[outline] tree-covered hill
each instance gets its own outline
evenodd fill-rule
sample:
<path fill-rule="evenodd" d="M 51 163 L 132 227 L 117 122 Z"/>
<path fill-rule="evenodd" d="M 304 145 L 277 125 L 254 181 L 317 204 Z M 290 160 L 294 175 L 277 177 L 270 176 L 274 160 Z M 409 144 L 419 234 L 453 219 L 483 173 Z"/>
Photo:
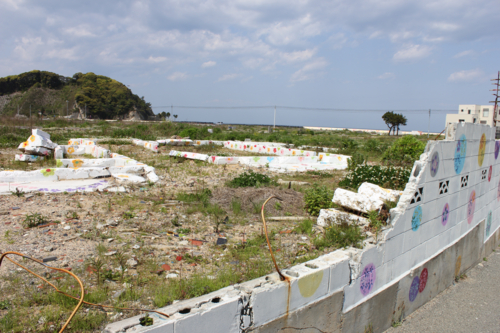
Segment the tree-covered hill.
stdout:
<path fill-rule="evenodd" d="M 131 90 L 121 83 L 108 77 L 91 73 L 75 73 L 72 78 L 62 76 L 51 72 L 35 70 L 27 73 L 0 78 L 0 114 L 7 115 L 15 115 L 19 106 L 20 114 L 28 115 L 30 107 L 33 112 L 41 111 L 48 115 L 65 115 L 84 109 L 86 104 L 87 116 L 92 118 L 107 119 L 117 119 L 125 117 L 132 111 L 137 111 L 144 120 L 154 116 L 151 105 L 137 95 L 133 94 Z"/>

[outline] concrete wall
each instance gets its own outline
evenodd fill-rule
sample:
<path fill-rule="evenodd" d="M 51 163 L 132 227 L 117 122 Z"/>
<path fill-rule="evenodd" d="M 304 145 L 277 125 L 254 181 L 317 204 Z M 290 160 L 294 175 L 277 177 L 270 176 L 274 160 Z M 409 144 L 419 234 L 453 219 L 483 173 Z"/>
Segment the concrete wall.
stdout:
<path fill-rule="evenodd" d="M 160 310 L 172 316 L 167 319 L 156 316 L 152 327 L 139 326 L 139 316 L 108 325 L 104 332 L 282 332 L 363 332 L 370 329 L 374 332 L 380 332 L 388 328 L 393 320 L 398 322 L 452 284 L 454 279 L 476 264 L 498 246 L 500 238 L 500 161 L 499 157 L 500 142 L 494 140 L 495 129 L 488 126 L 468 124 L 453 124 L 447 128 L 445 141 L 429 142 L 419 161 L 415 162 L 410 179 L 396 208 L 392 209 L 388 227 L 376 245 L 369 245 L 362 250 L 350 248 L 336 251 L 306 263 L 284 270 L 289 280 L 283 282 L 274 274 L 220 290 L 209 295 L 177 303 Z"/>

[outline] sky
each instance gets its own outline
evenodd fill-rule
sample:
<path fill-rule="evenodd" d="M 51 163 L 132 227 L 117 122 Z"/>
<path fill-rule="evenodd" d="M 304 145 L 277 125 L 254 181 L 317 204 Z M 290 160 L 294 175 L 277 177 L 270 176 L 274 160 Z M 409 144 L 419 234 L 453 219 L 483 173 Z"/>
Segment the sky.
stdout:
<path fill-rule="evenodd" d="M 491 81 L 500 69 L 500 0 L 220 0 L 112 1 L 0 0 L 0 78 L 36 69 L 50 71 L 66 76 L 79 72 L 92 72 L 118 80 L 152 104 L 155 113 L 166 111 L 177 115 L 179 120 L 258 124 L 273 124 L 276 104 L 276 125 L 294 125 L 382 129 L 387 128 L 381 118 L 384 112 L 393 110 L 406 116 L 409 124 L 401 129 L 440 132 L 445 127 L 445 114 L 457 112 L 459 104 L 489 104 L 493 99 Z M 205 108 L 178 108 L 174 106 L 197 106 Z M 250 106 L 267 106 L 263 108 L 240 108 Z M 232 106 L 241 107 L 233 109 L 217 109 Z M 309 109 L 294 109 L 285 107 L 304 107 Z"/>

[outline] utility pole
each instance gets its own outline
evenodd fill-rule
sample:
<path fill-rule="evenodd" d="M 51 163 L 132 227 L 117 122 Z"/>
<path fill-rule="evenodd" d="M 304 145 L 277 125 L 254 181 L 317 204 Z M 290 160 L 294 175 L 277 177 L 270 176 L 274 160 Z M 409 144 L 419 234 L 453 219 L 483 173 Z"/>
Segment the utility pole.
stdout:
<path fill-rule="evenodd" d="M 274 124 L 273 129 L 275 129 L 276 121 L 276 106 L 275 104 L 274 111 Z"/>
<path fill-rule="evenodd" d="M 431 111 L 431 109 L 429 109 L 429 115 L 428 130 L 428 134 L 427 138 L 429 139 L 430 127 Z"/>
<path fill-rule="evenodd" d="M 490 101 L 490 103 L 494 103 L 493 122 L 493 123 L 496 128 L 497 119 L 500 114 L 500 112 L 498 109 L 499 94 L 500 80 L 500 71 L 498 71 L 498 75 L 496 79 L 491 79 L 491 81 L 496 81 L 495 83 L 491 83 L 497 88 L 489 91 L 493 91 L 496 92 L 492 95 L 495 96 L 495 101 Z"/>

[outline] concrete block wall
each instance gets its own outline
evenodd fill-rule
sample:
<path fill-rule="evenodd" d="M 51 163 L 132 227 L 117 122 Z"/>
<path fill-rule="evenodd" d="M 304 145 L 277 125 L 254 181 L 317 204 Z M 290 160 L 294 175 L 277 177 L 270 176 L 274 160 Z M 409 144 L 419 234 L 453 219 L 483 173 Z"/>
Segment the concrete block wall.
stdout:
<path fill-rule="evenodd" d="M 283 270 L 288 281 L 281 281 L 276 273 L 224 289 L 197 299 L 183 301 L 160 310 L 174 316 L 165 320 L 157 319 L 152 327 L 139 326 L 139 316 L 108 325 L 104 332 L 184 332 L 183 327 L 190 327 L 193 331 L 214 332 L 240 332 L 313 331 L 344 332 L 380 332 L 390 327 L 391 322 L 401 320 L 451 285 L 454 279 L 476 264 L 496 248 L 500 241 L 500 223 L 498 215 L 500 207 L 500 142 L 494 140 L 494 129 L 484 125 L 468 124 L 453 124 L 447 130 L 447 141 L 428 142 L 424 153 L 413 167 L 412 174 L 396 208 L 391 210 L 388 228 L 382 232 L 381 239 L 376 245 L 369 244 L 363 250 L 350 248 L 336 251 L 311 261 Z M 214 294 L 221 298 L 219 303 L 207 302 L 197 306 Z M 225 301 L 234 305 L 224 308 Z M 213 317 L 221 319 L 215 323 Z"/>
<path fill-rule="evenodd" d="M 313 151 L 285 148 L 285 144 L 281 143 L 267 142 L 269 143 L 259 142 L 249 142 L 229 141 L 225 141 L 224 146 L 225 148 L 258 153 L 262 153 L 275 155 L 286 156 L 315 156 L 318 154 Z"/>

